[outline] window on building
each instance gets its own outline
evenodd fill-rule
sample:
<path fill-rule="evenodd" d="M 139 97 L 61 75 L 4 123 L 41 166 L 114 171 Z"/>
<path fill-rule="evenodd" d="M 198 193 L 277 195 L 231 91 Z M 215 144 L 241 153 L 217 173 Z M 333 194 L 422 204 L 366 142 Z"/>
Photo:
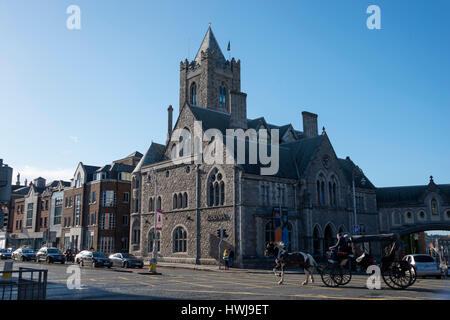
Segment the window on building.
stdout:
<path fill-rule="evenodd" d="M 226 109 L 227 107 L 227 90 L 224 83 L 223 82 L 219 89 L 219 107 L 222 109 Z"/>
<path fill-rule="evenodd" d="M 123 201 L 124 203 L 128 203 L 129 201 L 129 192 L 125 192 L 123 195 Z"/>
<path fill-rule="evenodd" d="M 184 194 L 183 192 L 182 206 L 183 208 L 187 208 L 188 206 L 188 196 L 186 192 Z"/>
<path fill-rule="evenodd" d="M 271 221 L 265 225 L 265 243 L 272 242 L 274 241 L 274 231 L 273 222 Z"/>
<path fill-rule="evenodd" d="M 124 226 L 128 226 L 129 224 L 129 216 L 127 215 L 123 215 L 122 218 L 122 225 Z"/>
<path fill-rule="evenodd" d="M 438 215 L 439 213 L 438 204 L 437 200 L 433 198 L 431 201 L 431 211 L 432 215 Z"/>
<path fill-rule="evenodd" d="M 44 227 L 47 227 L 47 217 L 44 217 Z"/>
<path fill-rule="evenodd" d="M 125 172 L 120 172 L 119 175 L 119 180 L 127 181 L 131 181 L 131 173 Z"/>
<path fill-rule="evenodd" d="M 190 103 L 193 105 L 197 105 L 197 85 L 194 81 L 191 85 L 190 92 Z"/>
<path fill-rule="evenodd" d="M 113 191 L 109 190 L 102 192 L 102 206 L 105 207 L 114 207 L 116 204 L 116 193 Z"/>
<path fill-rule="evenodd" d="M 121 240 L 121 251 L 127 253 L 128 253 L 129 249 L 129 241 L 127 237 L 123 237 Z"/>
<path fill-rule="evenodd" d="M 114 238 L 112 237 L 100 237 L 99 246 L 100 247 L 99 251 L 106 253 L 111 253 L 115 251 L 114 242 Z"/>
<path fill-rule="evenodd" d="M 156 248 L 157 252 L 160 252 L 160 231 L 157 231 L 156 234 L 156 240 L 155 238 L 155 232 L 154 228 L 151 228 L 149 232 L 148 241 L 148 252 L 151 253 L 153 252 L 153 247 L 156 241 Z"/>
<path fill-rule="evenodd" d="M 162 200 L 160 196 L 157 198 L 156 206 L 156 210 L 161 210 L 161 204 Z"/>
<path fill-rule="evenodd" d="M 31 203 L 27 205 L 27 210 L 26 223 L 26 227 L 32 227 L 33 221 L 33 203 Z"/>
<path fill-rule="evenodd" d="M 91 225 L 95 225 L 96 223 L 96 213 L 92 213 L 91 216 L 91 220 L 90 218 Z"/>
<path fill-rule="evenodd" d="M 54 219 L 53 225 L 59 225 L 61 224 L 62 210 L 62 205 L 63 199 L 61 198 L 56 198 L 55 201 Z"/>
<path fill-rule="evenodd" d="M 45 210 L 48 210 L 48 205 L 49 201 L 47 199 L 45 202 Z"/>
<path fill-rule="evenodd" d="M 92 203 L 96 203 L 96 192 L 94 192 L 96 191 L 92 192 Z"/>
<path fill-rule="evenodd" d="M 87 232 L 86 243 L 86 247 L 89 251 L 89 249 L 94 248 L 94 232 Z"/>
<path fill-rule="evenodd" d="M 75 226 L 80 226 L 81 222 L 81 195 L 76 195 L 75 198 L 74 219 L 74 222 Z"/>
<path fill-rule="evenodd" d="M 154 200 L 151 196 L 149 199 L 149 207 L 148 205 L 149 209 L 149 212 L 153 212 L 154 210 Z"/>
<path fill-rule="evenodd" d="M 179 195 L 175 194 L 173 196 L 173 209 L 177 209 L 178 203 L 178 196 Z"/>
<path fill-rule="evenodd" d="M 225 201 L 225 184 L 222 173 L 219 172 L 218 169 L 214 169 L 211 173 L 208 182 L 208 205 L 213 206 L 224 205 Z"/>
<path fill-rule="evenodd" d="M 186 230 L 182 227 L 180 226 L 175 229 L 173 235 L 173 242 L 174 246 L 173 248 L 173 252 L 187 252 L 187 234 Z"/>

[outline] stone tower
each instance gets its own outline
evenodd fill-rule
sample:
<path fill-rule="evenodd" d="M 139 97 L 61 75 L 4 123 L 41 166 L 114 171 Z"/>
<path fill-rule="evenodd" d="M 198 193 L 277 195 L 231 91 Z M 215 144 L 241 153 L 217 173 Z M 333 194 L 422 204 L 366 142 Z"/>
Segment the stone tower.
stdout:
<path fill-rule="evenodd" d="M 240 93 L 240 60 L 236 61 L 233 57 L 231 61 L 226 60 L 216 40 L 211 28 L 209 27 L 194 60 L 189 62 L 187 59 L 180 63 L 180 111 L 185 102 L 201 107 L 220 111 L 230 113 L 232 109 L 230 106 L 231 94 L 234 92 Z"/>

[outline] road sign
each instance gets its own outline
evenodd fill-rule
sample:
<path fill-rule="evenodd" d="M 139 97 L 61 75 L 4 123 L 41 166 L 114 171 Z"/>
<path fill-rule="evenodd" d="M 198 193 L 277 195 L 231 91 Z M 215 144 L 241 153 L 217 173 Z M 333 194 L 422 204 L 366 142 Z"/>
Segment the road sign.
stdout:
<path fill-rule="evenodd" d="M 157 210 L 156 213 L 157 214 L 156 218 L 157 220 L 156 225 L 156 229 L 157 231 L 161 231 L 162 230 L 163 218 L 162 220 L 163 214 L 164 213 L 160 210 Z"/>
<path fill-rule="evenodd" d="M 358 233 L 359 235 L 360 229 L 359 225 L 353 225 L 353 234 L 357 235 Z"/>

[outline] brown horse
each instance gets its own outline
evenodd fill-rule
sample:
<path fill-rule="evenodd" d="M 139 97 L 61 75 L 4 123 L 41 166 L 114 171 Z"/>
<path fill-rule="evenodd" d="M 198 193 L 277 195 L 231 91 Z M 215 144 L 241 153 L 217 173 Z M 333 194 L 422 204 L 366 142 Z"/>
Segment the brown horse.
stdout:
<path fill-rule="evenodd" d="M 313 273 L 315 268 L 317 267 L 317 263 L 311 255 L 307 253 L 300 252 L 288 253 L 283 243 L 281 242 L 276 243 L 270 242 L 266 245 L 266 249 L 264 253 L 266 257 L 270 256 L 274 256 L 276 265 L 273 269 L 274 274 L 276 275 L 276 269 L 281 268 L 281 273 L 277 276 L 282 277 L 278 283 L 278 284 L 282 284 L 284 280 L 284 272 L 287 267 L 299 267 L 304 269 L 306 276 L 306 278 L 302 285 L 308 285 L 308 279 L 310 278 L 312 283 L 314 283 Z"/>

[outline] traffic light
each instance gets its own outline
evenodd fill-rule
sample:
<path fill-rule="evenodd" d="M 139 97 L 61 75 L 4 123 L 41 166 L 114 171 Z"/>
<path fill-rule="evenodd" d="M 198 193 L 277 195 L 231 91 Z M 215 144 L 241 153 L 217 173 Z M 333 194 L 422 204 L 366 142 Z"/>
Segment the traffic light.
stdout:
<path fill-rule="evenodd" d="M 221 238 L 221 230 L 223 229 L 217 229 L 217 237 L 220 238 Z"/>
<path fill-rule="evenodd" d="M 222 229 L 223 234 L 222 232 L 222 234 L 223 238 L 227 238 L 228 236 L 227 232 L 226 234 L 226 229 Z"/>

